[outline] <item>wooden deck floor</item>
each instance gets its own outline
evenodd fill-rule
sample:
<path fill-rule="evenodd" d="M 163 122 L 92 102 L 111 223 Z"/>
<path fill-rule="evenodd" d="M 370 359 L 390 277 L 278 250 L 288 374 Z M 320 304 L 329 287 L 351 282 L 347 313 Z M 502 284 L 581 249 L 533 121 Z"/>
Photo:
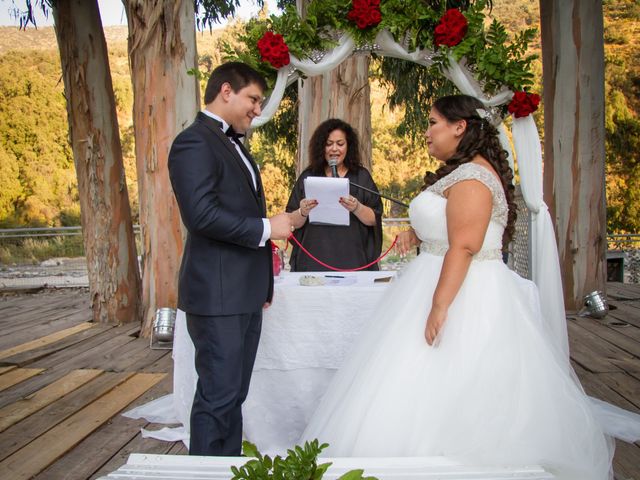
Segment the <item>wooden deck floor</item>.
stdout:
<path fill-rule="evenodd" d="M 0 479 L 92 479 L 113 471 L 126 462 L 129 453 L 186 454 L 182 444 L 140 438 L 140 428 L 147 425 L 144 421 L 127 419 L 118 414 L 123 411 L 170 392 L 172 388 L 172 362 L 169 350 L 150 350 L 148 340 L 138 338 L 138 327 L 134 325 L 116 326 L 92 324 L 88 291 L 83 288 L 0 295 Z M 569 330 L 573 364 L 588 393 L 633 411 L 640 412 L 640 285 L 608 284 L 608 299 L 613 308 L 605 319 L 569 318 Z M 640 446 L 618 442 L 615 460 L 616 478 L 640 480 Z"/>

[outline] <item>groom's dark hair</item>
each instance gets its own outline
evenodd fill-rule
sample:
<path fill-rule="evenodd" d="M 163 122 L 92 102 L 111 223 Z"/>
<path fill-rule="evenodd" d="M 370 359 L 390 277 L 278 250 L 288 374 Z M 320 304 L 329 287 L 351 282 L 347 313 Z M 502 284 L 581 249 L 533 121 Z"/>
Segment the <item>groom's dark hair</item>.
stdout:
<path fill-rule="evenodd" d="M 239 62 L 229 62 L 221 65 L 214 69 L 209 79 L 205 90 L 204 103 L 208 104 L 215 100 L 224 83 L 229 83 L 233 91 L 237 92 L 250 84 L 255 84 L 259 86 L 263 92 L 267 90 L 267 85 L 263 76 L 257 71 L 245 63 Z"/>

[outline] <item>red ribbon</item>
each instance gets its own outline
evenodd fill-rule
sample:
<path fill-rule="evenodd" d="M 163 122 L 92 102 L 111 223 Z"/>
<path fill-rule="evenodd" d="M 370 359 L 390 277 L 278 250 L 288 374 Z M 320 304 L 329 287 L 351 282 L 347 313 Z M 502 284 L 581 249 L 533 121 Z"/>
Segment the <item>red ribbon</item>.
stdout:
<path fill-rule="evenodd" d="M 379 257 L 375 260 L 363 266 L 351 269 L 344 269 L 331 266 L 325 263 L 318 259 L 314 256 L 306 249 L 302 245 L 292 233 L 287 240 L 293 241 L 304 253 L 316 262 L 326 268 L 333 271 L 342 272 L 353 272 L 363 270 L 381 261 L 384 257 L 388 255 L 397 242 L 398 238 L 396 235 L 390 247 Z M 288 244 L 285 248 L 285 251 L 288 247 Z"/>

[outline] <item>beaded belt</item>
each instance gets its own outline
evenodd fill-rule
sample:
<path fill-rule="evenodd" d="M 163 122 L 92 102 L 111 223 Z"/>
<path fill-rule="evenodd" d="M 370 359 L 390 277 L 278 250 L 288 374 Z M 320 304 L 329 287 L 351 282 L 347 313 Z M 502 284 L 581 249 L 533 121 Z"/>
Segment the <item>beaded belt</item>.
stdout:
<path fill-rule="evenodd" d="M 422 242 L 420 246 L 420 253 L 427 253 L 438 256 L 444 256 L 447 252 L 450 246 L 446 243 L 441 241 L 428 240 Z M 502 260 L 502 253 L 500 249 L 486 249 L 480 251 L 473 256 L 473 261 L 498 260 Z"/>

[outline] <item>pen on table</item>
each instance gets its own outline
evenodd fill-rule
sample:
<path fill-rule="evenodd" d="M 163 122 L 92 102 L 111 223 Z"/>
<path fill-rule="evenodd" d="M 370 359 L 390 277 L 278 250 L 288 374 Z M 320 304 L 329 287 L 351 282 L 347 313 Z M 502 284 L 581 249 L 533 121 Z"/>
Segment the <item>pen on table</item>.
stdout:
<path fill-rule="evenodd" d="M 345 278 L 344 276 L 338 275 L 323 275 L 327 278 Z"/>

